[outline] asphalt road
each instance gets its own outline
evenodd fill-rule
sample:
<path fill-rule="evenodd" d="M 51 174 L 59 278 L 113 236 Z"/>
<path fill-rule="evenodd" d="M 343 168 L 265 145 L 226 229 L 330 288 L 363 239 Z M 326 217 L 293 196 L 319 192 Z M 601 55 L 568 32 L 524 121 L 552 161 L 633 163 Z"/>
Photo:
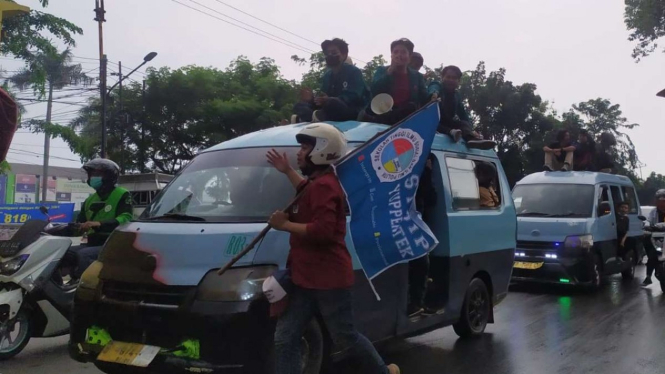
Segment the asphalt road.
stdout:
<path fill-rule="evenodd" d="M 496 323 L 488 326 L 486 335 L 479 340 L 459 340 L 451 328 L 440 329 L 425 335 L 384 345 L 380 351 L 387 361 L 397 363 L 405 374 L 478 374 L 559 374 L 592 373 L 613 374 L 639 374 L 662 373 L 665 367 L 665 298 L 658 283 L 645 288 L 639 286 L 646 270 L 641 265 L 634 280 L 624 283 L 619 276 L 610 277 L 600 292 L 590 293 L 569 287 L 537 286 L 512 286 L 510 295 L 495 310 Z M 66 337 L 50 339 L 34 339 L 25 351 L 11 361 L 0 363 L 0 374 L 78 374 L 99 373 L 91 364 L 80 364 L 69 359 L 66 350 Z M 352 369 L 340 364 L 339 373 L 353 373 Z"/>

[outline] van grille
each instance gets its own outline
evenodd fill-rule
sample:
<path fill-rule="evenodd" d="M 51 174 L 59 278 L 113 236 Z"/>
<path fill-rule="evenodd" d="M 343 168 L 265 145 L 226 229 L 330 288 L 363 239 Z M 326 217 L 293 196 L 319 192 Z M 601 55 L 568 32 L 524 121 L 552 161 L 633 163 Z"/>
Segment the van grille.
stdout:
<path fill-rule="evenodd" d="M 186 286 L 166 286 L 144 285 L 110 281 L 105 281 L 102 290 L 103 295 L 108 299 L 122 302 L 133 303 L 155 304 L 159 305 L 178 306 L 182 305 L 185 301 L 188 295 L 193 292 L 194 287 Z"/>
<path fill-rule="evenodd" d="M 535 241 L 517 241 L 517 248 L 520 249 L 546 250 L 555 250 L 560 248 L 561 244 L 557 242 Z"/>

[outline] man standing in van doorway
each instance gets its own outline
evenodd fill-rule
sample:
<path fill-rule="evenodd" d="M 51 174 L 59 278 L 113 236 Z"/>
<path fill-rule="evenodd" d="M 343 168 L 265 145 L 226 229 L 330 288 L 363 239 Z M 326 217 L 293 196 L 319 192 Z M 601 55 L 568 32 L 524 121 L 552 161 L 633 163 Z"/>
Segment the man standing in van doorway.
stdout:
<path fill-rule="evenodd" d="M 301 196 L 287 214 L 281 211 L 274 212 L 268 222 L 272 228 L 290 233 L 290 251 L 286 266 L 290 270 L 293 286 L 288 296 L 288 306 L 278 320 L 275 333 L 275 350 L 276 374 L 301 374 L 301 339 L 306 328 L 316 315 L 321 315 L 336 348 L 361 361 L 365 374 L 400 374 L 399 368 L 393 364 L 386 366 L 370 341 L 358 332 L 354 324 L 352 305 L 352 286 L 354 282 L 354 273 L 351 257 L 345 244 L 346 228 L 345 195 L 337 178 L 329 167 L 346 153 L 346 141 L 342 133 L 330 124 L 314 123 L 303 128 L 295 137 L 301 146 L 297 155 L 298 165 L 306 179 L 302 177 L 290 166 L 286 154 L 281 155 L 273 149 L 267 155 L 268 162 L 281 172 L 285 174 Z"/>
<path fill-rule="evenodd" d="M 617 204 L 617 238 L 618 242 L 617 249 L 617 258 L 619 262 L 623 262 L 623 257 L 627 251 L 627 249 L 632 249 L 632 242 L 628 235 L 630 224 L 630 220 L 628 216 L 630 209 L 629 204 L 625 201 Z"/>

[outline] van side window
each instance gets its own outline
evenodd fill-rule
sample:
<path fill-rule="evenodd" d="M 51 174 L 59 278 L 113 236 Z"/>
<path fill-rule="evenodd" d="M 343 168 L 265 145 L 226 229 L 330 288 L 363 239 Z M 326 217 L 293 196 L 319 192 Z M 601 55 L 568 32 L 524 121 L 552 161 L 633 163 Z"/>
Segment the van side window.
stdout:
<path fill-rule="evenodd" d="M 613 186 L 615 185 L 611 186 L 612 201 L 615 207 L 621 202 L 623 201 L 622 195 L 618 186 Z"/>
<path fill-rule="evenodd" d="M 501 201 L 497 170 L 495 165 L 489 162 L 451 157 L 447 157 L 446 162 L 450 181 L 453 209 L 461 210 L 498 209 L 501 205 Z"/>
<path fill-rule="evenodd" d="M 610 201 L 609 196 L 608 186 L 601 186 L 600 194 L 599 199 L 599 203 L 604 202 L 608 202 Z"/>
<path fill-rule="evenodd" d="M 638 207 L 637 200 L 635 192 L 635 188 L 631 187 L 622 186 L 623 196 L 623 200 L 626 201 L 629 205 L 630 211 L 628 211 L 632 214 L 637 214 L 638 212 Z"/>

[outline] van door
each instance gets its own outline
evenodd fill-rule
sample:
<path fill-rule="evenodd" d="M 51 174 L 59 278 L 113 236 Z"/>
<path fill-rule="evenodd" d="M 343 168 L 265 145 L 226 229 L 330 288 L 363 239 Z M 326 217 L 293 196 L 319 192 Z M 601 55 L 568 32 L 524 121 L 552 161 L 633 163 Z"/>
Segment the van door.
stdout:
<path fill-rule="evenodd" d="M 594 244 L 600 255 L 603 263 L 607 263 L 609 259 L 616 257 L 617 249 L 617 243 L 616 220 L 614 204 L 610 190 L 610 186 L 606 185 L 600 185 L 598 189 L 598 199 L 596 207 L 597 220 L 594 225 L 594 229 L 592 233 L 594 238 Z M 615 185 L 611 187 L 617 188 Z"/>

